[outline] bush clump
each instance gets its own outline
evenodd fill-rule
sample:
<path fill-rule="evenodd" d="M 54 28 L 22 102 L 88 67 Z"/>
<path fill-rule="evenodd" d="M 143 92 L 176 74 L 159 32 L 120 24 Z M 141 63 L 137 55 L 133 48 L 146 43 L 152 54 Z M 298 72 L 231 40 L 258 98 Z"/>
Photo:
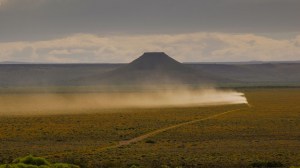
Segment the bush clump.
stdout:
<path fill-rule="evenodd" d="M 0 168 L 80 168 L 80 167 L 75 165 L 62 163 L 58 163 L 52 164 L 44 158 L 40 157 L 35 157 L 31 155 L 21 158 L 18 158 L 14 160 L 12 164 L 8 164 L 0 165 Z"/>
<path fill-rule="evenodd" d="M 28 165 L 42 166 L 43 165 L 47 166 L 51 164 L 44 158 L 40 157 L 34 157 L 31 155 L 21 158 L 18 158 L 13 161 L 13 163 L 22 163 Z"/>
<path fill-rule="evenodd" d="M 282 167 L 284 166 L 281 162 L 277 161 L 258 161 L 256 162 L 252 162 L 254 163 L 250 164 L 251 167 L 262 168 L 278 167 Z"/>
<path fill-rule="evenodd" d="M 149 143 L 152 144 L 157 143 L 153 140 L 146 140 L 145 143 Z"/>

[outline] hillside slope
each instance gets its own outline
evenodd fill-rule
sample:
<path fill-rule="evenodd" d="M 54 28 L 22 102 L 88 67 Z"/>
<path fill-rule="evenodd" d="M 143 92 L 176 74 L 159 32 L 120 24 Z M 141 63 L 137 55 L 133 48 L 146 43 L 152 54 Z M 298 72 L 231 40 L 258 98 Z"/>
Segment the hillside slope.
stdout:
<path fill-rule="evenodd" d="M 118 85 L 122 84 L 139 85 L 143 85 L 174 84 L 207 84 L 224 81 L 230 81 L 222 77 L 218 77 L 217 75 L 212 75 L 208 72 L 206 73 L 202 73 L 173 59 L 164 53 L 158 52 L 152 52 L 150 53 L 145 53 L 141 56 L 135 60 L 128 64 L 116 69 L 98 76 L 93 76 L 79 79 L 78 82 L 88 84 L 108 84 L 112 85 L 116 84 Z M 77 83 L 74 80 L 73 83 Z"/>

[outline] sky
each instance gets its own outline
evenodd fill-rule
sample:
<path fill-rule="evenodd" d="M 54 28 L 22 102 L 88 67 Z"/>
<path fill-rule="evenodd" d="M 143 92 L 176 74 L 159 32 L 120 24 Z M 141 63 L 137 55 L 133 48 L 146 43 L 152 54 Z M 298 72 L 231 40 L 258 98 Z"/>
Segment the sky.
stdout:
<path fill-rule="evenodd" d="M 129 62 L 146 52 L 153 51 L 165 52 L 172 57 L 182 62 L 224 62 L 257 61 L 283 61 L 300 60 L 300 0 L 294 0 L 15 0 L 14 0 L 0 0 L 0 61 L 67 63 L 118 63 Z"/>

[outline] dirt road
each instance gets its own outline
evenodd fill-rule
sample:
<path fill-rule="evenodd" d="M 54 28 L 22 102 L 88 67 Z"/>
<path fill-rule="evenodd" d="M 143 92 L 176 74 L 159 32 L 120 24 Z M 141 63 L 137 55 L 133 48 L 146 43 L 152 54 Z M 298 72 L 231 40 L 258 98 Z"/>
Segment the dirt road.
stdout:
<path fill-rule="evenodd" d="M 236 110 L 232 110 L 220 113 L 203 118 L 197 119 L 190 121 L 185 122 L 173 125 L 155 130 L 153 131 L 139 136 L 128 140 L 121 141 L 115 144 L 109 146 L 94 148 L 93 150 L 77 151 L 75 152 L 78 153 L 94 153 L 116 148 L 129 145 L 135 143 L 142 141 L 150 137 L 152 137 L 160 133 L 165 132 L 169 130 L 173 129 L 187 125 L 203 121 L 211 119 L 216 118 L 223 115 L 241 110 L 242 109 L 234 109 Z M 47 158 L 47 157 L 64 155 L 74 153 L 72 152 L 65 152 L 63 153 L 58 153 L 45 156 L 43 156 Z"/>

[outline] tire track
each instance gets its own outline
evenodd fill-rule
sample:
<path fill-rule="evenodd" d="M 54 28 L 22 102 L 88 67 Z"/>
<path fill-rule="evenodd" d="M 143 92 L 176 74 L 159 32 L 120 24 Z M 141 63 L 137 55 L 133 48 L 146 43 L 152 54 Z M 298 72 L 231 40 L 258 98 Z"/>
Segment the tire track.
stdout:
<path fill-rule="evenodd" d="M 237 109 L 233 110 L 227 111 L 213 115 L 199 119 L 197 119 L 190 121 L 185 122 L 177 124 L 162 128 L 146 133 L 134 138 L 128 140 L 120 141 L 118 143 L 103 147 L 96 148 L 92 150 L 80 150 L 75 152 L 78 153 L 88 153 L 90 154 L 103 151 L 110 149 L 118 148 L 124 146 L 125 146 L 142 141 L 150 137 L 152 137 L 156 135 L 170 130 L 173 129 L 187 125 L 188 125 L 203 121 L 208 120 L 219 117 L 225 115 L 229 113 L 233 113 L 234 112 L 242 110 L 240 109 Z M 65 155 L 75 153 L 73 152 L 61 152 L 63 153 L 58 153 L 50 155 L 44 156 L 42 157 L 48 158 L 48 157 Z"/>

